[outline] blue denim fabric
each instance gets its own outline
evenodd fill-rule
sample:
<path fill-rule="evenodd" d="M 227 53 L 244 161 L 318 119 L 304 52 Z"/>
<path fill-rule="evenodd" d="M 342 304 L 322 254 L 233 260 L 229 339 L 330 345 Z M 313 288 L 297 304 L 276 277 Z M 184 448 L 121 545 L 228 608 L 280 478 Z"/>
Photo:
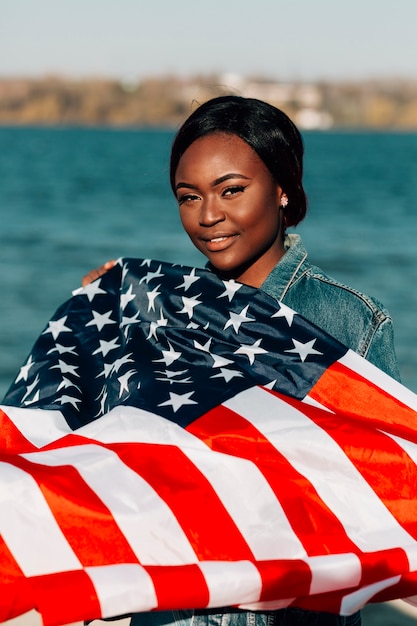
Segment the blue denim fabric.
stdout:
<path fill-rule="evenodd" d="M 286 252 L 260 288 L 274 298 L 281 301 L 327 332 L 342 343 L 365 358 L 397 380 L 400 378 L 394 346 L 392 320 L 387 310 L 376 300 L 340 283 L 324 273 L 321 269 L 308 263 L 306 251 L 299 235 L 287 235 L 285 242 Z"/>
<path fill-rule="evenodd" d="M 294 608 L 288 608 L 275 611 L 258 612 L 227 610 L 217 613 L 213 610 L 209 611 L 173 611 L 135 614 L 132 618 L 131 626 L 240 626 L 361 626 L 361 617 L 359 612 L 349 616 L 340 616 L 328 613 L 308 611 Z"/>

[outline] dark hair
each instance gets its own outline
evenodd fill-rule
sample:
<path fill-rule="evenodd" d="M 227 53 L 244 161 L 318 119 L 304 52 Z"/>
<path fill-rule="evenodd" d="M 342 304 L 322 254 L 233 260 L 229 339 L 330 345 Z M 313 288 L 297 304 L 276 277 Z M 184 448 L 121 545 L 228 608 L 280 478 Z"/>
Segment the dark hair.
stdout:
<path fill-rule="evenodd" d="M 306 196 L 302 185 L 304 145 L 301 135 L 297 128 L 287 115 L 276 107 L 257 99 L 229 95 L 211 99 L 197 108 L 183 124 L 177 133 L 172 146 L 170 166 L 170 179 L 172 188 L 175 192 L 175 176 L 180 158 L 191 144 L 197 139 L 210 134 L 221 133 L 237 135 L 247 143 L 258 155 L 288 198 L 288 205 L 285 209 L 286 226 L 295 226 L 305 217 L 307 206 Z"/>

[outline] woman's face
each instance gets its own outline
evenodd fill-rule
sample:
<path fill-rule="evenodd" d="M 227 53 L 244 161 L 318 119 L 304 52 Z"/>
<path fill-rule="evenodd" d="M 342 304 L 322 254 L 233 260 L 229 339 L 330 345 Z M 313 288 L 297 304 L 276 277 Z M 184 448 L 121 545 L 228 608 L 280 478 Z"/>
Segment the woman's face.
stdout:
<path fill-rule="evenodd" d="M 212 134 L 201 138 L 192 143 L 180 159 L 175 177 L 175 184 L 182 224 L 193 243 L 207 258 L 222 278 L 231 278 L 255 287 L 259 287 L 284 253 L 282 238 L 282 209 L 280 205 L 282 190 L 273 179 L 269 171 L 260 158 L 245 141 L 236 135 L 222 134 Z"/>

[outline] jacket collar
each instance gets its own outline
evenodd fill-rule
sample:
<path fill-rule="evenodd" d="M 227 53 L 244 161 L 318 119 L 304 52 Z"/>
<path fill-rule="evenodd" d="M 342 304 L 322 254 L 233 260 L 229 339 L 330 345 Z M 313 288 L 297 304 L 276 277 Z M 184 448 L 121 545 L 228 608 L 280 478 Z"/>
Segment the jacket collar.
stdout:
<path fill-rule="evenodd" d="M 307 256 L 307 252 L 298 234 L 290 234 L 285 237 L 284 246 L 287 251 L 267 277 L 260 288 L 271 296 L 280 301 L 291 286 L 309 267 L 306 263 Z"/>

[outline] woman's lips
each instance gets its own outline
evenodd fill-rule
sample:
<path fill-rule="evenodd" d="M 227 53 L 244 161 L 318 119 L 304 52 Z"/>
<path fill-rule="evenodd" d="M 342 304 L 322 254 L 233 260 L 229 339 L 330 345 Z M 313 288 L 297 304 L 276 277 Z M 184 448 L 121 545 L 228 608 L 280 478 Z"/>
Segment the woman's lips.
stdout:
<path fill-rule="evenodd" d="M 209 251 L 215 252 L 216 251 L 220 251 L 225 249 L 234 242 L 237 237 L 237 234 L 226 234 L 224 235 L 219 235 L 212 237 L 208 238 L 206 237 L 203 239 L 206 247 Z"/>

